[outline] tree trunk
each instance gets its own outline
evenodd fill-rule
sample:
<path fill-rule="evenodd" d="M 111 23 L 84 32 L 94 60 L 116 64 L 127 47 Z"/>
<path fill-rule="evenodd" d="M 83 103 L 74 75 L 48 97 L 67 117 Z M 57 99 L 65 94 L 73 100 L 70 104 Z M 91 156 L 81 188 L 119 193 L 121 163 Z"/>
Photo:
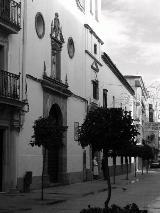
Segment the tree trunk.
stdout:
<path fill-rule="evenodd" d="M 142 160 L 142 176 L 143 174 L 143 158 Z"/>
<path fill-rule="evenodd" d="M 105 202 L 105 207 L 108 208 L 108 205 L 111 198 L 111 189 L 110 176 L 109 172 L 108 159 L 108 155 L 104 156 L 104 161 L 106 166 L 105 167 L 106 173 L 105 171 L 106 174 L 106 178 L 108 187 L 107 194 L 108 192 L 107 197 L 107 198 Z"/>
<path fill-rule="evenodd" d="M 128 180 L 128 157 L 125 157 L 126 169 L 127 173 L 126 174 L 126 180 Z"/>
<path fill-rule="evenodd" d="M 113 184 L 115 184 L 115 180 L 116 172 L 116 156 L 113 156 Z"/>
<path fill-rule="evenodd" d="M 44 148 L 43 159 L 42 172 L 42 176 L 41 189 L 41 200 L 44 200 L 44 178 L 45 166 L 46 152 L 46 148 Z"/>
<path fill-rule="evenodd" d="M 135 172 L 134 175 L 136 178 L 136 169 L 137 171 L 136 164 L 136 157 L 134 157 L 135 168 L 134 171 Z"/>

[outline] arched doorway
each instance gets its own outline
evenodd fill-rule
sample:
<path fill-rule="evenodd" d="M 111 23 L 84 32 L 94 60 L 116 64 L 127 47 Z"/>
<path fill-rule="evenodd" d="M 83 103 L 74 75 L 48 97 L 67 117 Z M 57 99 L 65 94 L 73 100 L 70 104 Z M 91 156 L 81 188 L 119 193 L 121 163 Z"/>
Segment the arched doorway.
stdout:
<path fill-rule="evenodd" d="M 54 183 L 58 182 L 60 169 L 60 151 L 60 146 L 53 146 L 55 147 L 51 150 L 48 150 L 48 173 L 50 182 Z M 49 113 L 49 117 L 53 120 L 55 124 L 59 125 L 63 125 L 63 119 L 61 110 L 58 104 L 53 104 L 51 108 Z"/>

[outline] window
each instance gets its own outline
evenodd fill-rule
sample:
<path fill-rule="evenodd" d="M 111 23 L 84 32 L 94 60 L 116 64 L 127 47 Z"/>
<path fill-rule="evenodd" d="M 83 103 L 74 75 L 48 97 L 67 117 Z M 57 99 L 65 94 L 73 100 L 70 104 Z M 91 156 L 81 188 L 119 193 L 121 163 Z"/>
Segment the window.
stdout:
<path fill-rule="evenodd" d="M 93 98 L 96 100 L 100 99 L 99 98 L 99 85 L 97 80 L 93 81 L 92 80 L 93 86 Z"/>
<path fill-rule="evenodd" d="M 115 96 L 113 96 L 113 108 L 115 108 Z"/>
<path fill-rule="evenodd" d="M 94 54 L 97 54 L 97 44 L 94 44 Z"/>
<path fill-rule="evenodd" d="M 1 69 L 4 70 L 5 68 L 5 47 L 1 45 L 0 46 L 0 71 Z"/>
<path fill-rule="evenodd" d="M 107 108 L 107 94 L 108 90 L 107 89 L 103 89 L 103 107 Z"/>
<path fill-rule="evenodd" d="M 75 51 L 74 42 L 72 38 L 70 36 L 68 39 L 68 44 L 67 45 L 69 57 L 72 59 L 74 55 Z"/>
<path fill-rule="evenodd" d="M 153 105 L 151 104 L 149 104 L 149 122 L 153 122 L 153 113 L 154 115 Z"/>
<path fill-rule="evenodd" d="M 43 37 L 45 33 L 45 25 L 44 20 L 42 14 L 38 12 L 36 15 L 35 20 L 35 24 L 36 32 L 37 34 L 40 39 L 43 38 Z"/>

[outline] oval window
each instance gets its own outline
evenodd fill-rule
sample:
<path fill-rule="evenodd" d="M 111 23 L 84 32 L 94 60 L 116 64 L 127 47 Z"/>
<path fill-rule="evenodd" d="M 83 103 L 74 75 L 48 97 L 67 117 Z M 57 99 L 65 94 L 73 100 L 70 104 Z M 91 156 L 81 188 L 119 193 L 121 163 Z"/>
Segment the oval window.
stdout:
<path fill-rule="evenodd" d="M 35 24 L 36 32 L 39 38 L 43 38 L 45 33 L 45 25 L 43 17 L 41 13 L 39 11 L 36 15 L 35 20 Z"/>
<path fill-rule="evenodd" d="M 67 43 L 69 57 L 72 58 L 73 58 L 75 51 L 74 42 L 72 38 L 70 36 L 68 39 L 68 45 Z"/>

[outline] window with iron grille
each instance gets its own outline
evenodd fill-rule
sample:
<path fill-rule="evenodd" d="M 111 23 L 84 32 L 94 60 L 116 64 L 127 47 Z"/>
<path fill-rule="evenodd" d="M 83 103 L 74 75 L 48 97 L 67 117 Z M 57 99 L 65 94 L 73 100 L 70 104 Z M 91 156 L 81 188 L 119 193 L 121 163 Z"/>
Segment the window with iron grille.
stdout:
<path fill-rule="evenodd" d="M 93 80 L 95 81 L 92 81 L 93 85 L 93 98 L 96 100 L 100 99 L 99 98 L 99 84 L 97 80 Z"/>

